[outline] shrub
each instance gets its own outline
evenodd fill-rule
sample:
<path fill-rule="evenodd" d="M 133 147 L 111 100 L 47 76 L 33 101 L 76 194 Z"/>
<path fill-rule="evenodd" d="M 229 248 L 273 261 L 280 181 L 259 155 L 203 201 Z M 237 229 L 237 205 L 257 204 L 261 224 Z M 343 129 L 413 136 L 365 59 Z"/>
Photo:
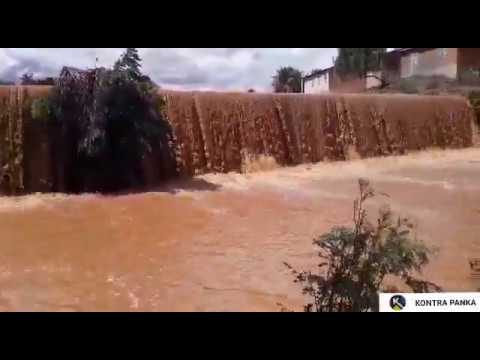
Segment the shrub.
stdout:
<path fill-rule="evenodd" d="M 388 274 L 398 277 L 415 292 L 442 291 L 439 287 L 433 283 L 413 278 L 412 272 L 420 272 L 429 261 L 429 256 L 434 252 L 412 236 L 413 225 L 407 218 L 399 218 L 395 221 L 389 208 L 381 208 L 376 227 L 369 223 L 364 205 L 365 201 L 374 196 L 374 191 L 367 180 L 359 179 L 360 198 L 355 200 L 353 214 L 354 224 L 353 228 L 341 227 L 335 227 L 329 232 L 315 239 L 313 243 L 320 248 L 319 257 L 323 260 L 319 265 L 320 273 L 314 273 L 310 271 L 296 271 L 289 264 L 285 263 L 295 276 L 295 282 L 301 283 L 303 287 L 303 293 L 312 297 L 314 301 L 305 305 L 304 310 L 308 312 L 326 312 L 347 311 L 362 312 L 378 310 L 378 293 L 382 290 L 387 290 L 383 285 L 384 279 Z"/>
<path fill-rule="evenodd" d="M 471 93 L 470 91 L 468 98 L 471 106 L 474 112 L 476 117 L 477 124 L 480 128 L 480 91 L 472 91 Z"/>
<path fill-rule="evenodd" d="M 51 118 L 50 113 L 50 108 L 48 99 L 43 98 L 39 98 L 32 101 L 31 110 L 32 119 L 34 120 L 47 121 Z"/>
<path fill-rule="evenodd" d="M 480 69 L 476 68 L 470 68 L 461 73 L 459 76 L 460 83 L 464 85 L 469 85 L 476 86 L 480 85 Z"/>
<path fill-rule="evenodd" d="M 417 94 L 419 91 L 416 84 L 415 80 L 411 79 L 401 79 L 399 83 L 399 88 L 401 92 L 408 94 Z"/>
<path fill-rule="evenodd" d="M 441 87 L 441 83 L 440 79 L 436 77 L 431 77 L 427 82 L 425 86 L 425 90 L 435 90 L 440 88 Z"/>
<path fill-rule="evenodd" d="M 167 150 L 170 133 L 170 127 L 163 117 L 161 107 L 163 103 L 151 82 L 132 78 L 127 71 L 120 70 L 97 69 L 86 73 L 81 80 L 66 80 L 54 88 L 49 100 L 51 113 L 67 138 L 73 143 L 73 158 L 68 162 L 73 163 L 71 191 L 78 192 L 89 191 L 114 192 L 133 187 L 142 187 L 145 183 L 142 165 L 143 156 L 157 146 Z"/>

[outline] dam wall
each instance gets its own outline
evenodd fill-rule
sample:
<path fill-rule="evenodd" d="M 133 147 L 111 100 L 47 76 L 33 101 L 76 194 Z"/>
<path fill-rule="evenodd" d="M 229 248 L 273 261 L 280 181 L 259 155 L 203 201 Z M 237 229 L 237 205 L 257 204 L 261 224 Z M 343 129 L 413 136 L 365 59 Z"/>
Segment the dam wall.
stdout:
<path fill-rule="evenodd" d="M 144 157 L 142 164 L 148 185 L 152 187 L 173 173 L 188 176 L 212 172 L 242 171 L 245 161 L 261 156 L 272 158 L 281 166 L 408 153 L 432 147 L 449 148 L 462 148 L 472 146 L 474 136 L 472 128 L 473 113 L 465 98 L 453 96 L 339 94 L 317 95 L 195 92 L 175 92 L 162 90 L 158 93 L 166 100 L 165 114 L 174 134 L 171 146 L 176 156 L 176 171 L 170 171 L 162 161 L 162 150 L 158 147 Z M 69 175 L 68 153 L 72 150 L 68 138 L 46 120 L 32 119 L 32 104 L 34 100 L 48 95 L 49 86 L 0 86 L 0 192 L 10 194 L 38 192 L 67 192 L 66 179 Z"/>

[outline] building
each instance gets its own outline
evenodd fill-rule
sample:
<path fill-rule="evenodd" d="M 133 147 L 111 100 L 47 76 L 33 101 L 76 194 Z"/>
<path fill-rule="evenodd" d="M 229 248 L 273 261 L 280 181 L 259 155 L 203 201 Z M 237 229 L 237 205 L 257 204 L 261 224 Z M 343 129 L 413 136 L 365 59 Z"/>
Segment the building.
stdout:
<path fill-rule="evenodd" d="M 320 70 L 314 70 L 308 75 L 303 78 L 303 92 L 306 94 L 316 94 L 328 92 L 330 91 L 330 78 L 333 68 L 331 67 L 326 69 Z"/>
<path fill-rule="evenodd" d="M 93 93 L 97 80 L 101 79 L 101 75 L 107 70 L 103 67 L 92 69 L 88 69 L 84 70 L 72 67 L 68 67 L 64 66 L 61 71 L 57 83 L 61 87 L 63 87 L 73 83 L 82 83 L 84 88 L 89 91 Z"/>
<path fill-rule="evenodd" d="M 390 67 L 387 71 L 391 76 L 396 76 L 402 78 L 406 78 L 414 76 L 442 76 L 452 79 L 460 79 L 464 73 L 472 69 L 480 69 L 480 48 L 400 48 L 392 51 L 387 54 L 386 59 L 389 61 Z"/>
<path fill-rule="evenodd" d="M 344 77 L 341 78 L 336 72 L 334 67 L 330 67 L 322 70 L 315 70 L 311 73 L 303 78 L 303 92 L 306 94 L 317 94 L 331 92 L 341 93 L 350 92 L 361 92 L 368 88 L 376 85 L 375 81 L 370 81 L 369 78 L 362 78 L 354 76 Z"/>
<path fill-rule="evenodd" d="M 91 77 L 91 73 L 87 70 L 82 70 L 77 68 L 64 66 L 61 71 L 57 82 L 60 87 L 63 87 L 69 84 L 76 82 L 83 82 L 87 83 L 90 77 Z"/>
<path fill-rule="evenodd" d="M 64 66 L 61 71 L 60 74 L 59 79 L 68 80 L 79 80 L 85 76 L 89 74 L 87 70 L 83 70 L 76 68 L 72 67 Z"/>
<path fill-rule="evenodd" d="M 443 76 L 450 79 L 461 80 L 463 76 L 472 70 L 480 71 L 480 48 L 398 48 L 387 53 L 384 58 L 381 71 L 371 72 L 364 78 L 353 77 L 341 78 L 336 74 L 334 67 L 314 71 L 303 78 L 303 92 L 307 94 L 313 94 L 329 92 L 361 92 L 373 88 L 380 87 L 382 78 L 387 83 L 393 83 L 401 79 L 416 76 Z"/>

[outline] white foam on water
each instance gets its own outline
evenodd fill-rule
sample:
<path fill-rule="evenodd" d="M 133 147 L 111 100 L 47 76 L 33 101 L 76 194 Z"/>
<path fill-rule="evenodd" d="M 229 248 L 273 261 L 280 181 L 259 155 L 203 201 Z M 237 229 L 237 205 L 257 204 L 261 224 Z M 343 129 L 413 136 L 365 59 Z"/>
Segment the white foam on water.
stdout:
<path fill-rule="evenodd" d="M 41 207 L 48 207 L 55 203 L 58 203 L 67 200 L 73 196 L 62 194 L 33 194 L 17 197 L 6 197 L 4 196 L 0 197 L 0 212 L 20 211 L 20 212 L 29 210 Z"/>
<path fill-rule="evenodd" d="M 455 163 L 455 166 L 471 166 L 470 162 L 480 158 L 480 149 L 476 148 L 445 150 L 432 149 L 401 156 L 390 156 L 346 161 L 328 162 L 322 162 L 314 164 L 304 164 L 296 166 L 252 173 L 247 175 L 238 173 L 220 174 L 209 174 L 200 176 L 205 180 L 232 190 L 247 190 L 259 185 L 265 185 L 282 189 L 289 189 L 302 192 L 302 187 L 298 185 L 303 180 L 310 182 L 314 180 L 338 180 L 358 179 L 360 176 L 388 182 L 405 182 L 428 186 L 439 186 L 446 190 L 453 190 L 457 187 L 451 182 L 444 180 L 426 180 L 389 173 L 389 171 L 397 171 L 403 168 L 414 169 L 432 168 L 437 169 L 445 168 L 450 163 Z"/>

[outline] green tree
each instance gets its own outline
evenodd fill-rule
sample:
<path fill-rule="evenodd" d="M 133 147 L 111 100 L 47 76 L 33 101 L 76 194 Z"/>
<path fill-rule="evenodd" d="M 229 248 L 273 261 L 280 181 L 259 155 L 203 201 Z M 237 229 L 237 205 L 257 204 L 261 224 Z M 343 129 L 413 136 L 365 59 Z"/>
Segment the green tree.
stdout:
<path fill-rule="evenodd" d="M 378 79 L 381 83 L 381 88 L 387 85 L 385 79 L 368 73 L 372 71 L 381 70 L 383 57 L 386 52 L 387 48 L 338 48 L 338 55 L 335 61 L 335 67 L 336 71 L 340 76 L 353 75 L 361 77 L 372 77 Z"/>
<path fill-rule="evenodd" d="M 50 85 L 50 86 L 55 84 L 55 79 L 52 77 L 39 78 L 35 79 L 33 73 L 24 73 L 20 78 L 21 85 Z"/>
<path fill-rule="evenodd" d="M 420 271 L 426 265 L 433 250 L 428 248 L 412 234 L 413 225 L 407 218 L 393 219 L 392 211 L 386 207 L 381 210 L 375 227 L 368 222 L 364 202 L 374 196 L 374 191 L 367 180 L 359 179 L 360 197 L 354 203 L 353 228 L 337 227 L 313 241 L 320 250 L 318 255 L 321 259 L 318 273 L 307 271 L 297 271 L 285 263 L 295 276 L 295 281 L 303 284 L 303 293 L 312 297 L 313 301 L 305 306 L 306 312 L 334 312 L 343 311 L 362 312 L 378 310 L 378 293 L 383 290 L 391 292 L 399 290 L 384 287 L 385 276 L 393 276 L 400 279 L 415 292 L 442 291 L 439 287 L 433 283 L 415 278 L 413 274 Z"/>
<path fill-rule="evenodd" d="M 142 166 L 142 159 L 146 153 L 161 153 L 166 162 L 175 162 L 169 144 L 171 137 L 171 129 L 164 117 L 164 100 L 138 70 L 140 64 L 129 50 L 115 64 L 113 69 L 102 68 L 86 71 L 79 78 L 66 78 L 53 88 L 49 101 L 49 111 L 66 139 L 70 139 L 69 144 L 71 148 L 68 163 L 72 164 L 68 182 L 69 191 L 78 192 L 91 191 L 114 192 L 130 188 L 142 187 L 145 183 L 145 176 Z"/>
<path fill-rule="evenodd" d="M 124 71 L 131 80 L 138 81 L 142 80 L 141 63 L 141 59 L 136 48 L 127 48 L 126 50 L 117 61 L 114 66 L 114 71 Z"/>
<path fill-rule="evenodd" d="M 300 71 L 290 66 L 286 67 L 282 67 L 278 69 L 275 76 L 273 76 L 273 80 L 272 85 L 274 92 L 279 93 L 300 93 L 302 89 L 301 90 L 302 79 L 302 75 Z"/>
<path fill-rule="evenodd" d="M 31 85 L 35 84 L 35 82 L 34 78 L 33 73 L 24 73 L 21 77 L 20 79 L 21 85 Z"/>
<path fill-rule="evenodd" d="M 472 91 L 468 96 L 469 101 L 472 108 L 475 114 L 477 126 L 479 126 L 480 128 L 480 91 Z"/>

